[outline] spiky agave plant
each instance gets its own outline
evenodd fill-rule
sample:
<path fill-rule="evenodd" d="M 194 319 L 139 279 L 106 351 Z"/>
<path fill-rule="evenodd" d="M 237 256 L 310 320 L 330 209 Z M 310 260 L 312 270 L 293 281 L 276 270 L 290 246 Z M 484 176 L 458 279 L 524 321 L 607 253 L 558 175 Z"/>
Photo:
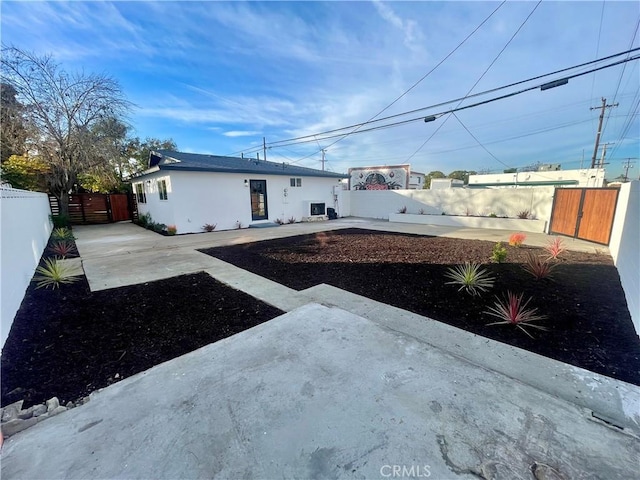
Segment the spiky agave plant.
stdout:
<path fill-rule="evenodd" d="M 52 239 L 57 240 L 74 240 L 75 238 L 72 233 L 72 231 L 68 228 L 64 227 L 60 227 L 58 228 L 54 228 L 51 234 Z"/>
<path fill-rule="evenodd" d="M 502 302 L 499 298 L 494 305 L 484 312 L 501 320 L 487 324 L 491 325 L 507 324 L 514 325 L 530 337 L 534 338 L 524 327 L 529 327 L 545 331 L 548 330 L 546 327 L 532 323 L 548 318 L 546 316 L 537 314 L 537 308 L 526 308 L 532 298 L 527 299 L 523 304 L 523 294 L 516 295 L 511 292 L 507 292 L 507 296 Z"/>
<path fill-rule="evenodd" d="M 493 286 L 494 279 L 486 269 L 482 269 L 479 263 L 464 262 L 466 263 L 449 268 L 445 276 L 451 279 L 447 284 L 461 285 L 458 291 L 465 290 L 472 295 L 479 295 L 480 292 L 486 291 Z"/>
<path fill-rule="evenodd" d="M 77 281 L 79 276 L 75 271 L 75 269 L 68 264 L 63 262 L 56 258 L 52 259 L 44 259 L 44 264 L 37 267 L 33 281 L 37 283 L 37 288 L 48 287 L 50 286 L 54 289 L 58 287 L 62 284 L 68 284 Z"/>
<path fill-rule="evenodd" d="M 539 280 L 545 278 L 550 277 L 553 269 L 556 265 L 541 257 L 531 252 L 527 252 L 527 260 L 523 266 L 524 270 L 532 275 Z"/>
<path fill-rule="evenodd" d="M 566 249 L 564 246 L 563 241 L 560 237 L 556 237 L 552 240 L 544 247 L 546 252 L 549 253 L 549 259 L 557 259 L 560 254 L 566 251 Z"/>
<path fill-rule="evenodd" d="M 75 253 L 76 249 L 74 245 L 71 241 L 65 240 L 58 240 L 52 244 L 49 248 L 50 251 L 56 255 L 65 258 L 69 255 Z"/>

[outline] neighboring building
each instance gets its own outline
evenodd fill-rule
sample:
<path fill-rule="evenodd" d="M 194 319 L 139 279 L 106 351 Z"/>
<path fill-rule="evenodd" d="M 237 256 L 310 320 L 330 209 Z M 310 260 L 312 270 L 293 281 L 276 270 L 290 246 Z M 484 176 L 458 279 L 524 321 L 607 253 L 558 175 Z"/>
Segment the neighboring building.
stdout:
<path fill-rule="evenodd" d="M 463 180 L 447 178 L 431 178 L 430 190 L 440 190 L 454 188 L 460 188 L 464 187 L 464 182 Z"/>
<path fill-rule="evenodd" d="M 341 189 L 340 180 L 348 177 L 343 174 L 260 160 L 159 150 L 151 153 L 148 169 L 131 179 L 134 194 L 137 200 L 139 214 L 150 213 L 153 221 L 176 226 L 178 233 L 201 232 L 204 224 L 216 224 L 216 230 L 225 230 L 272 222 L 294 218 L 298 221 L 307 221 L 327 218 L 327 208 L 337 209 L 337 192 Z"/>
<path fill-rule="evenodd" d="M 410 171 L 410 175 L 408 189 L 424 189 L 425 179 L 426 175 L 423 173 L 414 171 Z"/>
<path fill-rule="evenodd" d="M 601 168 L 595 168 L 593 169 L 565 170 L 557 170 L 529 171 L 499 174 L 469 175 L 468 188 L 514 188 L 544 186 L 569 187 L 603 187 L 605 171 Z"/>
<path fill-rule="evenodd" d="M 411 171 L 409 163 L 400 165 L 360 167 L 349 168 L 349 190 L 395 190 L 420 189 L 424 188 L 425 174 Z"/>

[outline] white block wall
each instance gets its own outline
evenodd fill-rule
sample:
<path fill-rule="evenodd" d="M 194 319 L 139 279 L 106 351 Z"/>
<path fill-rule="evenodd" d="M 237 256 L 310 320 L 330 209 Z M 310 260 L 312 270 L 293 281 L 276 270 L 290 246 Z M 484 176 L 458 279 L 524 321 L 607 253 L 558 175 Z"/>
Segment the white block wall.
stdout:
<path fill-rule="evenodd" d="M 145 188 L 147 204 L 139 204 L 139 213 L 151 212 L 153 221 L 170 225 L 176 225 L 178 233 L 190 233 L 201 232 L 204 224 L 217 224 L 216 230 L 236 229 L 236 222 L 240 221 L 244 228 L 252 224 L 249 180 L 267 180 L 267 199 L 268 221 L 275 222 L 277 218 L 285 221 L 292 217 L 299 221 L 304 217 L 308 217 L 309 202 L 325 203 L 325 207 L 338 209 L 337 198 L 332 187 L 339 185 L 339 179 L 310 177 L 296 177 L 302 179 L 302 187 L 290 187 L 290 176 L 225 173 L 166 171 L 159 171 L 144 177 L 142 181 Z M 168 200 L 160 200 L 157 188 L 157 180 L 166 179 Z"/>
<path fill-rule="evenodd" d="M 634 181 L 621 185 L 609 248 L 615 264 L 618 270 L 630 313 L 637 333 L 640 335 L 640 181 Z"/>
<path fill-rule="evenodd" d="M 527 210 L 537 219 L 549 222 L 552 208 L 554 191 L 554 187 L 541 187 L 522 189 L 465 189 L 460 188 L 441 190 L 403 190 L 381 191 L 350 191 L 350 215 L 359 217 L 388 219 L 389 213 L 397 213 L 400 208 L 407 206 L 407 213 L 419 214 L 421 209 L 427 214 L 434 214 L 439 215 L 443 212 L 449 215 L 475 215 L 486 216 L 491 213 L 501 216 L 516 217 L 518 213 Z"/>
<path fill-rule="evenodd" d="M 52 226 L 49 217 L 51 213 L 47 194 L 43 193 L 0 187 L 0 244 L 1 260 L 0 293 L 0 345 L 4 346 L 15 316 L 18 310 L 44 250 L 52 230 Z"/>

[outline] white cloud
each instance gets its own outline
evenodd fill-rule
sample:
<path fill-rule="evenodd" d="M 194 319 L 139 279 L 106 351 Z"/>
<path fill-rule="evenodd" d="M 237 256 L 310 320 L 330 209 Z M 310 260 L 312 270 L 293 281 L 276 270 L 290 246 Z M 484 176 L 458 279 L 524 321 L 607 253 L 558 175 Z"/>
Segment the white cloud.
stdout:
<path fill-rule="evenodd" d="M 223 133 L 224 136 L 229 137 L 237 137 L 254 136 L 258 135 L 262 132 L 254 131 L 239 131 L 235 130 L 237 131 L 228 131 Z"/>

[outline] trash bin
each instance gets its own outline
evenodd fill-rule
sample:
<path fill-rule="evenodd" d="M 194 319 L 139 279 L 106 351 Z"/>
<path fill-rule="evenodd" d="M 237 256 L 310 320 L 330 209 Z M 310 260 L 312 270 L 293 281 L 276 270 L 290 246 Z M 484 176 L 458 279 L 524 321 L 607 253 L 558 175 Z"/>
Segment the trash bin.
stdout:
<path fill-rule="evenodd" d="M 334 208 L 327 207 L 327 213 L 329 220 L 337 219 L 338 218 L 336 212 Z"/>

